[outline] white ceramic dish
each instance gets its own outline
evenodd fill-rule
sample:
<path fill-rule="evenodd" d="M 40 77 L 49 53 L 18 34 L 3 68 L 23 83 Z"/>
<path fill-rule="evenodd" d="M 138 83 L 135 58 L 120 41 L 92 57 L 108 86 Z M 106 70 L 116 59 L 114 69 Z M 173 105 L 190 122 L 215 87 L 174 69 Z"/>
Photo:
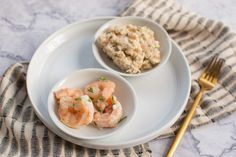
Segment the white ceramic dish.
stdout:
<path fill-rule="evenodd" d="M 123 78 L 108 71 L 101 69 L 94 69 L 90 68 L 76 71 L 72 73 L 68 76 L 62 80 L 61 80 L 55 84 L 50 93 L 48 99 L 48 109 L 50 117 L 57 126 L 60 129 L 67 134 L 71 136 L 76 138 L 87 139 L 95 139 L 104 138 L 112 135 L 126 126 L 134 116 L 136 109 L 137 100 L 135 92 L 133 88 L 128 81 Z M 118 127 L 113 128 L 109 128 L 99 129 L 91 125 L 86 126 L 82 126 L 78 128 L 71 128 L 63 124 L 60 120 L 57 114 L 57 105 L 54 96 L 54 92 L 60 89 L 65 88 L 74 88 L 78 87 L 82 89 L 88 84 L 96 80 L 102 76 L 116 83 L 116 88 L 114 94 L 120 102 L 122 106 L 123 110 L 123 115 L 128 117 L 117 126 Z M 129 97 L 126 96 L 129 95 Z"/>
<path fill-rule="evenodd" d="M 129 16 L 127 17 L 121 17 L 111 20 L 107 22 L 98 29 L 94 36 L 94 41 L 92 45 L 93 53 L 96 59 L 100 65 L 109 70 L 117 73 L 124 76 L 138 76 L 148 74 L 152 72 L 155 72 L 161 68 L 167 61 L 168 60 L 171 53 L 171 47 L 172 45 L 169 37 L 167 33 L 163 27 L 156 23 L 148 19 L 140 17 Z M 130 74 L 123 71 L 116 66 L 111 59 L 108 58 L 102 50 L 97 47 L 96 41 L 97 39 L 101 34 L 103 32 L 107 29 L 112 26 L 119 25 L 129 25 L 127 24 L 132 24 L 138 26 L 145 26 L 149 28 L 154 31 L 155 39 L 159 41 L 160 45 L 161 60 L 159 64 L 155 66 L 151 69 L 144 71 L 138 74 Z"/>
<path fill-rule="evenodd" d="M 45 41 L 41 45 L 34 54 L 29 66 L 27 76 L 27 90 L 35 112 L 45 125 L 56 134 L 69 141 L 87 147 L 101 149 L 112 149 L 132 146 L 146 142 L 160 135 L 163 131 L 171 126 L 178 118 L 183 111 L 186 105 L 190 91 L 191 81 L 190 72 L 187 61 L 178 46 L 172 41 L 172 53 L 167 63 L 158 71 L 149 75 L 146 75 L 138 77 L 131 77 L 127 78 L 136 91 L 138 102 L 136 113 L 133 119 L 129 124 L 116 134 L 107 138 L 95 140 L 83 140 L 72 137 L 62 132 L 58 128 L 53 122 L 49 115 L 47 107 L 47 98 L 51 88 L 53 87 L 54 83 L 63 78 L 70 73 L 76 70 L 87 68 L 100 67 L 93 56 L 91 45 L 93 41 L 94 34 L 101 25 L 114 18 L 115 17 L 103 17 L 75 23 L 68 26 L 58 31 L 52 35 Z"/>

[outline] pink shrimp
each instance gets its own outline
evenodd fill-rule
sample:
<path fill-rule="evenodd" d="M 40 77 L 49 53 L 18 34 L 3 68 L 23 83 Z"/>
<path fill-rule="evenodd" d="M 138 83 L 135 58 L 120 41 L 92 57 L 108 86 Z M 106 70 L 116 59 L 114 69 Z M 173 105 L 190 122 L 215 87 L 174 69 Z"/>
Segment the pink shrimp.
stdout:
<path fill-rule="evenodd" d="M 115 90 L 115 83 L 109 80 L 99 80 L 94 82 L 93 82 L 89 84 L 85 87 L 84 93 L 94 100 L 96 100 L 100 98 L 101 97 L 105 100 L 106 100 L 111 97 Z"/>
<path fill-rule="evenodd" d="M 88 125 L 93 120 L 94 108 L 92 102 L 88 96 L 86 95 L 85 95 L 75 99 L 71 97 L 65 96 L 66 97 L 61 97 L 59 101 L 58 114 L 59 117 L 62 122 L 66 125 L 72 128 L 75 128 L 82 125 Z"/>
<path fill-rule="evenodd" d="M 69 96 L 70 97 L 76 98 L 83 95 L 83 91 L 79 88 L 72 89 L 66 88 L 62 89 L 61 89 L 55 92 L 55 96 L 58 101 L 61 97 Z"/>
<path fill-rule="evenodd" d="M 119 101 L 115 100 L 115 103 L 111 105 L 109 105 L 105 108 L 104 112 L 95 111 L 94 115 L 94 119 L 93 120 L 98 127 L 105 128 L 115 127 L 118 123 L 122 117 L 123 113 L 123 110 L 121 105 Z"/>

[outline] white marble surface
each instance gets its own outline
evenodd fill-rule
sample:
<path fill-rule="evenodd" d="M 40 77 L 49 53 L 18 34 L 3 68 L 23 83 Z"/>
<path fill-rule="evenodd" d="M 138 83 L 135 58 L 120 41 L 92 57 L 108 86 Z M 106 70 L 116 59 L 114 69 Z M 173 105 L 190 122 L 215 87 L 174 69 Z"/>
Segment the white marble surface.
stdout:
<path fill-rule="evenodd" d="M 107 15 L 115 15 L 121 12 L 132 0 L 59 0 L 0 0 L 0 75 L 11 64 L 17 62 L 30 60 L 34 52 L 41 42 L 47 38 L 51 33 L 64 26 L 75 21 L 91 17 Z M 176 152 L 175 157 L 236 157 L 236 112 L 234 114 L 211 125 L 204 126 L 187 132 L 184 137 L 181 144 Z M 220 20 L 224 22 L 236 31 L 236 5 L 235 0 L 176 0 L 187 7 L 202 15 L 213 19 Z M 164 139 L 150 143 L 154 157 L 161 157 L 169 146 L 171 139 Z"/>

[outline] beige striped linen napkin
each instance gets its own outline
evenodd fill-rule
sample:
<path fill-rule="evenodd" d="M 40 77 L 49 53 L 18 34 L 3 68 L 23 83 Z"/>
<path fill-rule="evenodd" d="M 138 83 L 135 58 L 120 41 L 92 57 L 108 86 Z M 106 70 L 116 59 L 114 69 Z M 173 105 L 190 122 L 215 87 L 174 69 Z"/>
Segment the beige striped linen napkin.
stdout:
<path fill-rule="evenodd" d="M 211 91 L 204 95 L 201 105 L 197 109 L 196 114 L 191 123 L 191 128 L 210 123 L 214 123 L 216 120 L 231 114 L 236 108 L 236 36 L 223 23 L 207 19 L 185 9 L 179 5 L 173 0 L 135 0 L 122 14 L 122 16 L 140 16 L 152 19 L 163 26 L 172 38 L 182 49 L 189 63 L 193 79 L 191 93 L 187 107 L 177 122 L 169 129 L 164 132 L 159 138 L 170 137 L 178 127 L 188 108 L 199 89 L 197 79 L 211 57 L 217 54 L 226 61 L 222 69 L 222 74 L 218 85 Z M 0 83 L 0 152 L 1 156 L 92 156 L 151 156 L 151 151 L 147 143 L 130 148 L 113 150 L 99 150 L 84 148 L 62 139 L 51 132 L 42 124 L 33 111 L 26 90 L 25 77 L 27 70 L 28 63 L 18 63 L 11 66 L 4 74 Z"/>

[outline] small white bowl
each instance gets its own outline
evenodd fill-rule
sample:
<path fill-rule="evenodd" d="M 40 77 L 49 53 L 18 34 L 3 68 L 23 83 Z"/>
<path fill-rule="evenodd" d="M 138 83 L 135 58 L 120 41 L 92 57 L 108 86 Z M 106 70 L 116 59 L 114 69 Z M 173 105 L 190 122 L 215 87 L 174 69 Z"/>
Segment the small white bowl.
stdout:
<path fill-rule="evenodd" d="M 106 70 L 100 69 L 94 69 L 85 69 L 74 72 L 62 80 L 56 83 L 52 89 L 49 95 L 48 100 L 48 106 L 49 114 L 53 121 L 56 125 L 60 129 L 67 134 L 73 137 L 83 139 L 97 139 L 106 137 L 111 135 L 120 130 L 128 124 L 132 119 L 136 111 L 137 98 L 135 92 L 130 83 L 120 76 L 112 73 Z M 72 88 L 79 87 L 82 89 L 89 83 L 96 80 L 102 76 L 116 83 L 116 87 L 114 94 L 120 102 L 123 108 L 123 115 L 128 117 L 123 121 L 115 128 L 109 128 L 99 129 L 91 125 L 86 126 L 82 126 L 77 129 L 69 127 L 62 123 L 59 118 L 57 114 L 57 105 L 55 101 L 54 92 L 62 88 Z"/>
<path fill-rule="evenodd" d="M 99 28 L 95 34 L 94 39 L 92 46 L 94 56 L 101 66 L 111 71 L 119 74 L 125 76 L 138 76 L 150 73 L 159 69 L 166 63 L 171 53 L 172 46 L 171 45 L 171 41 L 167 33 L 164 28 L 155 22 L 145 18 L 140 17 L 128 16 L 129 17 L 124 17 L 116 18 L 106 23 Z M 155 35 L 155 39 L 159 41 L 160 45 L 161 60 L 159 64 L 150 69 L 137 74 L 131 74 L 127 73 L 120 69 L 114 64 L 112 60 L 108 58 L 106 54 L 102 52 L 102 50 L 98 47 L 96 43 L 97 39 L 100 35 L 103 32 L 107 29 L 112 26 L 119 25 L 129 25 L 127 24 L 131 24 L 139 26 L 145 26 L 149 28 L 154 31 Z"/>

